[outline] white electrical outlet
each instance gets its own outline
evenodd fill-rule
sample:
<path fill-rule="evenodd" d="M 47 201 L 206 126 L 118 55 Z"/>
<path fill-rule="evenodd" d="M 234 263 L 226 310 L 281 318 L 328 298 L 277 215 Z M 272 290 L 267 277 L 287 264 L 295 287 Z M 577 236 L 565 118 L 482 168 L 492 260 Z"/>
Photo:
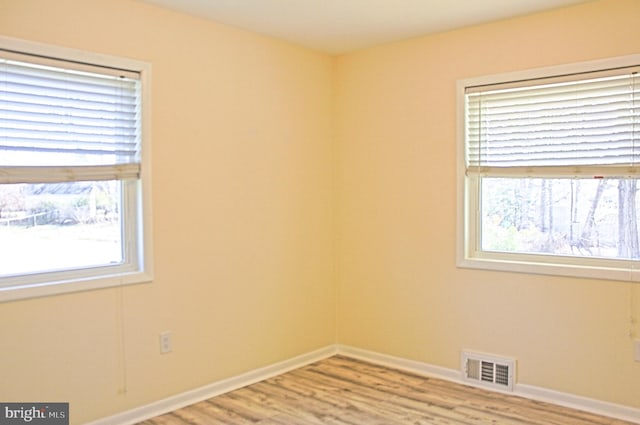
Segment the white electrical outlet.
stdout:
<path fill-rule="evenodd" d="M 640 339 L 636 339 L 635 341 L 634 339 L 634 359 L 636 362 L 640 362 Z"/>
<path fill-rule="evenodd" d="M 172 335 L 170 331 L 167 331 L 160 333 L 159 337 L 160 345 L 160 353 L 163 354 L 170 353 L 172 350 Z"/>

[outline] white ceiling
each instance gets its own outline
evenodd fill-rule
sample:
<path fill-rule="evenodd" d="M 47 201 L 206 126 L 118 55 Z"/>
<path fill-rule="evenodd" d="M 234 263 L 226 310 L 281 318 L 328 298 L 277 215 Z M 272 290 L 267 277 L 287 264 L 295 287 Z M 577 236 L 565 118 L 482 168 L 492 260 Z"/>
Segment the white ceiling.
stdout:
<path fill-rule="evenodd" d="M 343 53 L 379 44 L 457 28 L 580 3 L 589 0 L 141 0 L 146 2 L 284 40 L 333 54 Z"/>

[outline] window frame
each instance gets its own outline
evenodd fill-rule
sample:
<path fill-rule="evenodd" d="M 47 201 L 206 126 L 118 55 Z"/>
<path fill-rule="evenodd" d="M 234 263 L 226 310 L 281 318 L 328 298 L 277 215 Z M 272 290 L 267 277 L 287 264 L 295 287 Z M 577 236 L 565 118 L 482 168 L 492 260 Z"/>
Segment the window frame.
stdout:
<path fill-rule="evenodd" d="M 122 180 L 122 221 L 124 257 L 123 263 L 113 266 L 103 266 L 10 276 L 0 278 L 0 302 L 10 301 L 134 284 L 151 282 L 153 270 L 151 204 L 151 137 L 150 129 L 151 117 L 151 64 L 141 61 L 63 47 L 0 36 L 0 49 L 6 50 L 30 56 L 56 60 L 73 64 L 132 71 L 139 74 L 141 111 L 140 122 L 141 130 L 140 153 L 140 175 L 138 179 Z"/>
<path fill-rule="evenodd" d="M 497 84 L 584 73 L 632 66 L 640 64 L 640 54 L 517 71 L 467 78 L 458 80 L 456 85 L 457 115 L 457 198 L 458 202 L 456 224 L 456 259 L 458 267 L 465 268 L 522 273 L 640 282 L 640 261 L 615 259 L 588 258 L 575 256 L 562 256 L 484 251 L 480 249 L 480 239 L 479 234 L 481 226 L 480 202 L 478 194 L 481 176 L 467 176 L 466 153 L 466 124 L 465 91 L 467 87 Z"/>

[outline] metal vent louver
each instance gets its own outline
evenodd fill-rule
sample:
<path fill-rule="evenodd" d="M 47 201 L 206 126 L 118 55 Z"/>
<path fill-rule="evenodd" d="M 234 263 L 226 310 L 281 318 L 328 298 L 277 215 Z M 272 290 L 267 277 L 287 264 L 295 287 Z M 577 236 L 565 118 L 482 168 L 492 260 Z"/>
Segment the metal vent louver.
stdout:
<path fill-rule="evenodd" d="M 508 391 L 513 391 L 515 364 L 515 360 L 513 359 L 478 353 L 462 351 L 462 368 L 464 380 L 478 385 L 487 386 Z"/>

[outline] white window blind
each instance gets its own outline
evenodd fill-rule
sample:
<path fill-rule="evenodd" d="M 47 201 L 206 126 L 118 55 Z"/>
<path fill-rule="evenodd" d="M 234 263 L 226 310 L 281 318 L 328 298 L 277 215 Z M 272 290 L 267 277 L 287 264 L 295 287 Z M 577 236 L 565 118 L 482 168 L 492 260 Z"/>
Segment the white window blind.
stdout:
<path fill-rule="evenodd" d="M 603 72 L 468 88 L 465 91 L 467 126 L 466 172 L 492 176 L 509 175 L 549 176 L 558 175 L 599 175 L 608 176 L 635 175 L 640 169 L 640 85 L 639 66 Z"/>
<path fill-rule="evenodd" d="M 29 61 L 16 60 L 10 52 L 0 51 L 0 183 L 32 183 L 92 180 L 120 180 L 140 177 L 140 145 L 141 141 L 139 100 L 140 92 L 139 74 L 132 72 L 64 62 L 65 68 L 55 66 L 56 60 L 36 57 Z"/>

